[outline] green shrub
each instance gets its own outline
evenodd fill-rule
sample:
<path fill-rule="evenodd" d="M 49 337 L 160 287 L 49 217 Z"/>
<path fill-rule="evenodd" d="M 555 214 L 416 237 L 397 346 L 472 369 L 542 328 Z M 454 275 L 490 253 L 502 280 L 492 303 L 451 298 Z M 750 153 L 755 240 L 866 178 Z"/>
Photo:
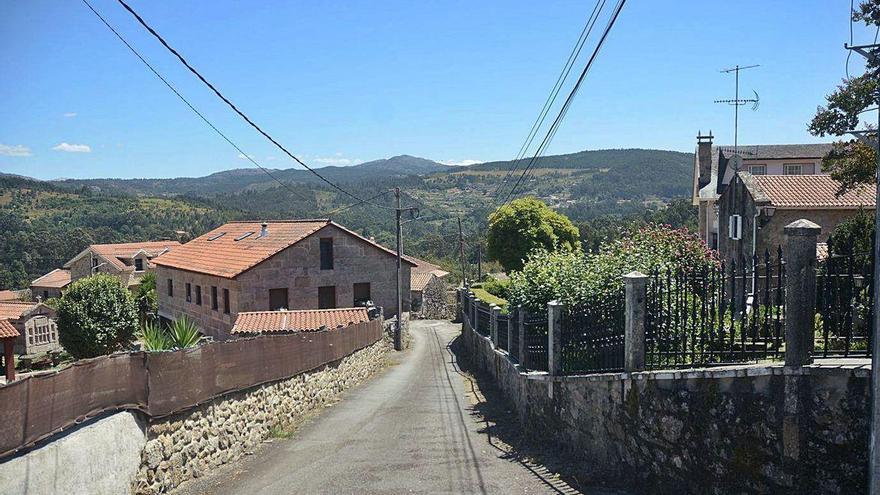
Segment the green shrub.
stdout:
<path fill-rule="evenodd" d="M 201 338 L 200 331 L 193 321 L 189 319 L 185 316 L 181 316 L 170 325 L 168 331 L 174 347 L 178 349 L 192 347 L 198 344 Z"/>
<path fill-rule="evenodd" d="M 655 270 L 660 271 L 683 269 L 699 270 L 717 263 L 714 255 L 699 238 L 684 229 L 673 229 L 667 226 L 651 224 L 629 232 L 624 238 L 603 244 L 597 252 L 586 256 L 581 251 L 566 251 L 550 252 L 543 250 L 534 250 L 521 270 L 511 275 L 508 300 L 513 306 L 520 305 L 532 311 L 543 310 L 548 302 L 555 299 L 571 307 L 576 307 L 590 302 L 599 304 L 623 297 L 623 275 L 636 270 L 648 275 Z"/>
<path fill-rule="evenodd" d="M 152 322 L 148 322 L 144 324 L 140 332 L 138 332 L 137 337 L 141 342 L 144 350 L 151 351 L 161 351 L 181 349 L 197 346 L 201 339 L 201 334 L 198 328 L 193 321 L 183 316 L 166 327 L 160 325 Z"/>
<path fill-rule="evenodd" d="M 131 294 L 115 276 L 99 274 L 78 280 L 69 286 L 58 303 L 57 316 L 60 343 L 74 358 L 79 359 L 109 354 L 127 347 L 131 342 L 138 327 L 138 320 L 136 306 Z"/>
<path fill-rule="evenodd" d="M 482 288 L 487 292 L 499 298 L 504 299 L 508 298 L 510 282 L 509 280 L 500 280 L 492 279 L 482 284 Z"/>
<path fill-rule="evenodd" d="M 160 351 L 172 349 L 172 340 L 167 331 L 159 325 L 148 321 L 142 328 L 140 332 L 138 332 L 137 337 L 141 342 L 144 350 L 151 351 Z"/>

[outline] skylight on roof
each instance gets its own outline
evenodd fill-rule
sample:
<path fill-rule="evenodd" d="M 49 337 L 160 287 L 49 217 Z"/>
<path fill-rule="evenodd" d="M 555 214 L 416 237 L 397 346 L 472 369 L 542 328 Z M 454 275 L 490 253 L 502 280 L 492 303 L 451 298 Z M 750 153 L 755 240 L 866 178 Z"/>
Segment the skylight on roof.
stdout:
<path fill-rule="evenodd" d="M 215 235 L 209 238 L 208 237 L 208 241 L 213 241 L 218 239 L 226 234 L 226 232 L 222 232 L 220 233 Z"/>
<path fill-rule="evenodd" d="M 236 238 L 235 237 L 235 241 L 239 241 L 244 239 L 254 234 L 254 232 L 250 231 L 252 232 L 248 232 Z"/>

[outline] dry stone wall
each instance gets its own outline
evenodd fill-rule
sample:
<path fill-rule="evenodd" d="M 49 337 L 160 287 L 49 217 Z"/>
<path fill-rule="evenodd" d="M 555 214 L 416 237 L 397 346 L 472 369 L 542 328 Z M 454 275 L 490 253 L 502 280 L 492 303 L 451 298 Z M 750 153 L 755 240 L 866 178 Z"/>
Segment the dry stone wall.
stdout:
<path fill-rule="evenodd" d="M 254 450 L 261 442 L 277 432 L 289 431 L 311 413 L 334 402 L 343 391 L 367 379 L 383 367 L 385 354 L 390 348 L 390 341 L 386 338 L 373 345 L 322 368 L 290 378 L 219 398 L 192 410 L 163 419 L 152 421 L 147 428 L 147 442 L 141 455 L 141 464 L 131 490 L 138 494 L 157 494 L 167 492 L 185 481 L 202 476 L 218 466 L 233 461 Z"/>

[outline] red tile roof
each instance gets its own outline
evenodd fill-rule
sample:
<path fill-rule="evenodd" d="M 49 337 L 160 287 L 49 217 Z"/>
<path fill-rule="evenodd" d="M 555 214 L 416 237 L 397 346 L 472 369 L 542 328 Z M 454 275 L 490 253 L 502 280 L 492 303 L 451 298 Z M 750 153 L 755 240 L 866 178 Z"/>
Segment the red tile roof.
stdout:
<path fill-rule="evenodd" d="M 93 244 L 89 246 L 68 262 L 63 266 L 68 267 L 76 261 L 90 252 L 96 255 L 119 270 L 124 271 L 134 271 L 134 266 L 124 264 L 120 259 L 129 259 L 133 258 L 142 251 L 146 254 L 149 259 L 159 255 L 167 250 L 172 249 L 181 245 L 178 241 L 165 240 L 163 241 L 149 241 L 125 243 L 105 244 Z"/>
<path fill-rule="evenodd" d="M 861 187 L 847 192 L 840 196 L 835 196 L 841 184 L 827 175 L 765 175 L 763 176 L 752 176 L 752 180 L 770 203 L 778 208 L 787 209 L 855 209 L 860 207 L 875 208 L 875 193 L 873 187 Z"/>
<path fill-rule="evenodd" d="M 69 270 L 65 269 L 56 269 L 31 282 L 31 286 L 58 288 L 65 288 L 71 281 L 71 275 Z"/>
<path fill-rule="evenodd" d="M 16 328 L 11 324 L 9 320 L 5 319 L 0 320 L 0 339 L 15 338 L 19 336 L 20 334 Z"/>
<path fill-rule="evenodd" d="M 4 301 L 0 303 L 0 319 L 18 320 L 24 313 L 28 312 L 37 306 L 40 303 L 32 302 L 22 302 Z"/>
<path fill-rule="evenodd" d="M 430 272 L 417 272 L 414 268 L 411 274 L 411 291 L 423 291 L 427 285 L 436 275 Z"/>
<path fill-rule="evenodd" d="M 289 247 L 317 232 L 324 227 L 331 225 L 359 239 L 392 255 L 394 252 L 347 229 L 329 220 L 303 220 L 271 221 L 267 222 L 268 235 L 260 238 L 261 222 L 231 222 L 217 228 L 193 240 L 154 259 L 153 264 L 228 278 L 233 278 Z"/>
<path fill-rule="evenodd" d="M 449 274 L 450 273 L 445 271 L 439 266 L 417 258 L 410 256 L 403 256 L 408 260 L 416 264 L 416 266 L 411 270 L 415 273 L 432 273 L 441 278 Z"/>
<path fill-rule="evenodd" d="M 307 331 L 318 331 L 322 326 L 330 329 L 368 321 L 369 319 L 366 308 L 341 308 L 339 309 L 307 310 L 248 312 L 239 313 L 232 331 L 233 334 Z"/>
<path fill-rule="evenodd" d="M 0 301 L 16 301 L 20 299 L 20 295 L 19 295 L 18 291 L 8 290 L 0 290 Z"/>

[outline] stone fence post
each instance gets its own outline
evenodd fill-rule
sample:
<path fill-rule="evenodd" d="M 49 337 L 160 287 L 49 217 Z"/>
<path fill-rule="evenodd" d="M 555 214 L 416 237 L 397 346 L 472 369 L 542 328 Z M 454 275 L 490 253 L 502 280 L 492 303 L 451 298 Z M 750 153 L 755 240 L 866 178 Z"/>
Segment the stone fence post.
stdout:
<path fill-rule="evenodd" d="M 500 308 L 494 304 L 490 304 L 489 308 L 490 314 L 490 337 L 493 347 L 498 348 L 498 333 L 497 329 L 498 325 L 498 315 L 500 312 Z"/>
<path fill-rule="evenodd" d="M 516 324 L 518 327 L 518 333 L 519 339 L 517 344 L 518 348 L 518 361 L 524 368 L 526 361 L 526 352 L 527 348 L 525 342 L 525 311 L 522 306 L 518 306 L 516 310 Z"/>
<path fill-rule="evenodd" d="M 634 271 L 623 276 L 625 287 L 625 333 L 624 344 L 625 348 L 624 361 L 624 370 L 628 372 L 645 371 L 645 328 L 647 276 L 637 271 Z"/>
<path fill-rule="evenodd" d="M 462 314 L 463 308 L 462 304 L 463 298 L 463 287 L 461 287 L 456 289 L 456 299 L 455 318 L 462 318 L 463 312 Z"/>
<path fill-rule="evenodd" d="M 477 315 L 477 302 L 475 297 L 473 293 L 469 291 L 470 317 L 470 325 L 472 329 L 476 331 L 478 326 Z"/>
<path fill-rule="evenodd" d="M 562 372 L 561 350 L 562 324 L 562 313 L 564 305 L 555 300 L 548 303 L 547 307 L 548 311 L 548 371 L 550 375 L 560 375 Z"/>
<path fill-rule="evenodd" d="M 800 366 L 812 363 L 812 350 L 814 342 L 814 329 L 816 309 L 816 252 L 817 238 L 821 230 L 820 226 L 806 219 L 799 219 L 784 227 L 785 239 L 785 325 L 785 366 Z"/>

